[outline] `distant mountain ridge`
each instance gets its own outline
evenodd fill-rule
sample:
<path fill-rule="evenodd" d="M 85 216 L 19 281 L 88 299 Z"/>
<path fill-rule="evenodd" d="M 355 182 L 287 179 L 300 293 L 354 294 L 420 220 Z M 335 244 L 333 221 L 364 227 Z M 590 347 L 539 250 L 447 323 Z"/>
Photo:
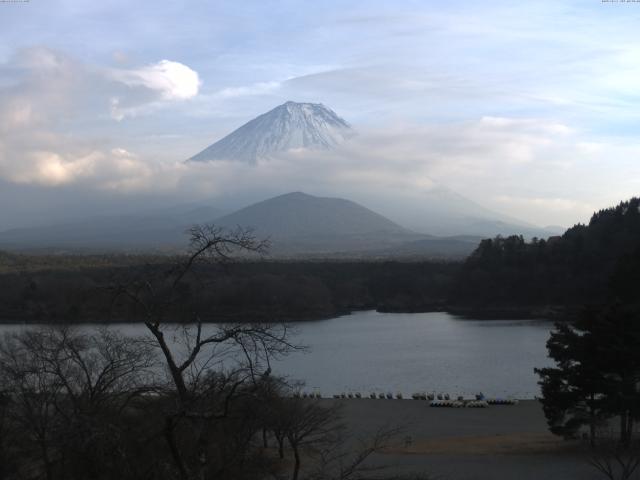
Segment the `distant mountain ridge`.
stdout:
<path fill-rule="evenodd" d="M 217 224 L 228 227 L 240 225 L 253 228 L 259 233 L 284 237 L 323 235 L 358 235 L 374 233 L 410 234 L 413 233 L 381 215 L 361 205 L 346 199 L 314 196 L 299 192 L 291 192 L 253 204 L 216 220 Z"/>
<path fill-rule="evenodd" d="M 359 257 L 363 258 L 405 256 L 462 257 L 473 251 L 480 238 L 445 238 L 417 233 L 403 227 L 383 216 L 355 202 L 340 198 L 318 197 L 299 192 L 293 192 L 253 204 L 216 220 L 216 224 L 229 228 L 240 226 L 253 228 L 258 237 L 268 236 L 272 242 L 271 253 L 276 256 L 347 257 Z"/>
<path fill-rule="evenodd" d="M 184 249 L 187 243 L 185 230 L 194 223 L 210 223 L 230 229 L 238 227 L 252 228 L 257 238 L 269 238 L 272 244 L 269 254 L 277 258 L 302 257 L 344 258 L 439 257 L 462 257 L 471 252 L 478 244 L 479 238 L 446 238 L 416 233 L 361 205 L 346 199 L 314 196 L 299 192 L 292 192 L 255 203 L 228 215 L 214 217 L 216 209 L 209 207 L 179 207 L 145 214 L 87 218 L 81 221 L 38 227 L 8 230 L 0 233 L 0 248 L 24 250 L 43 249 L 48 250 L 97 251 L 123 250 L 176 252 Z"/>
<path fill-rule="evenodd" d="M 270 237 L 272 245 L 271 252 L 276 255 L 288 255 L 348 252 L 363 252 L 376 248 L 386 248 L 421 236 L 406 229 L 377 213 L 352 201 L 339 198 L 318 197 L 299 192 L 292 192 L 259 202 L 217 219 L 216 224 L 229 228 L 239 226 L 253 229 L 257 237 Z"/>
<path fill-rule="evenodd" d="M 309 103 L 298 103 L 289 101 L 253 119 L 192 157 L 187 161 L 204 162 L 222 160 L 239 161 L 251 163 L 293 149 L 327 150 L 335 147 L 354 134 L 350 125 L 330 109 L 321 104 Z"/>
<path fill-rule="evenodd" d="M 184 244 L 186 240 L 185 229 L 197 223 L 208 223 L 222 214 L 221 210 L 208 206 L 183 205 L 164 209 L 135 214 L 119 215 L 102 215 L 40 226 L 10 229 L 0 232 L 0 244 L 2 248 L 21 249 L 58 249 L 78 251 L 127 250 L 170 250 Z"/>
<path fill-rule="evenodd" d="M 536 236 L 543 237 L 563 232 L 564 228 L 552 229 L 544 229 L 520 220 L 489 209 L 442 185 L 435 185 L 416 194 L 411 192 L 404 196 L 402 192 L 392 195 L 381 193 L 366 202 L 368 206 L 411 230 L 432 235 L 449 237 L 463 235 L 490 237 L 497 235 L 521 234 L 528 238 Z"/>

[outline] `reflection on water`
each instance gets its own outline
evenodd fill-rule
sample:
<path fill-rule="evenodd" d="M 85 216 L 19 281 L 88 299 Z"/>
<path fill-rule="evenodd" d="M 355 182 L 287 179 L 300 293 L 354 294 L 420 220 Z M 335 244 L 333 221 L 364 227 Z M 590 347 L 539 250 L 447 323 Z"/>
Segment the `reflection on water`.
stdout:
<path fill-rule="evenodd" d="M 518 398 L 532 398 L 540 393 L 533 368 L 549 365 L 545 345 L 552 323 L 544 321 L 474 320 L 460 319 L 445 313 L 394 314 L 365 311 L 323 321 L 296 323 L 294 341 L 309 347 L 307 352 L 293 354 L 272 365 L 274 373 L 305 381 L 307 390 L 318 389 L 326 396 L 342 392 L 401 392 L 408 396 L 415 391 L 437 391 L 468 395 L 481 391 L 490 396 L 514 396 Z M 148 335 L 142 324 L 119 324 L 114 327 L 129 335 Z M 2 325 L 0 331 L 18 330 L 25 327 L 15 325 Z"/>
<path fill-rule="evenodd" d="M 416 391 L 440 391 L 455 394 L 471 394 L 481 391 L 488 395 L 501 396 L 513 395 L 519 398 L 532 398 L 540 392 L 532 368 L 549 365 L 545 345 L 552 324 L 546 321 L 462 320 L 445 313 L 398 314 L 367 311 L 319 322 L 297 324 L 298 339 L 310 347 L 310 353 L 296 355 L 281 361 L 275 371 L 289 374 L 293 378 L 305 379 L 308 389 L 318 388 L 326 395 L 347 391 L 371 392 L 401 391 L 406 395 Z"/>

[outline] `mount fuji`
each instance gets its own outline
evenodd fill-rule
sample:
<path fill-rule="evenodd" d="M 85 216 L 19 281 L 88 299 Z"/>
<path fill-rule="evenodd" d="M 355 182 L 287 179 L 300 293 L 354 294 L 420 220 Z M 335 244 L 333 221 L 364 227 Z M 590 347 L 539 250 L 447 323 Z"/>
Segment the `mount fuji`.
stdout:
<path fill-rule="evenodd" d="M 262 159 L 272 158 L 287 151 L 299 149 L 322 151 L 329 151 L 337 148 L 356 133 L 350 124 L 321 103 L 298 103 L 289 101 L 251 120 L 228 135 L 190 158 L 187 162 L 204 163 L 224 160 L 254 166 Z M 379 189 L 374 192 L 360 194 L 357 199 L 383 215 L 416 232 L 447 237 L 458 235 L 486 236 L 505 235 L 516 233 L 529 237 L 550 234 L 536 226 L 488 209 L 434 181 L 433 186 L 415 191 L 386 191 Z M 353 191 L 337 191 L 339 196 L 352 197 Z M 302 185 L 285 185 L 286 189 L 299 189 Z M 265 189 L 265 196 L 275 193 L 272 189 Z M 258 198 L 248 196 L 251 202 Z"/>
<path fill-rule="evenodd" d="M 289 101 L 255 118 L 189 159 L 189 161 L 204 162 L 219 160 L 229 160 L 253 163 L 262 158 L 266 158 L 293 149 L 330 150 L 355 134 L 349 124 L 330 109 L 321 104 L 309 103 L 298 103 Z"/>

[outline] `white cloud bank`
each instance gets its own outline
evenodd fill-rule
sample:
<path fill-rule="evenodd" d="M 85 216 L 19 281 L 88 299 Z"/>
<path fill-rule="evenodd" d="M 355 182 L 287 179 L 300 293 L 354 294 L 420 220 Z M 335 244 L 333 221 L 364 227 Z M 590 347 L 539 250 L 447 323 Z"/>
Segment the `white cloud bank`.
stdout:
<path fill-rule="evenodd" d="M 83 64 L 59 52 L 44 48 L 30 48 L 19 52 L 7 63 L 0 65 L 0 179 L 16 183 L 43 185 L 47 187 L 69 185 L 85 182 L 100 188 L 122 190 L 146 188 L 148 180 L 153 174 L 152 166 L 103 136 L 87 135 L 82 127 L 87 122 L 109 122 L 109 114 L 113 119 L 122 120 L 125 116 L 136 115 L 197 96 L 201 83 L 197 72 L 178 62 L 162 60 L 154 64 L 132 69 L 112 69 Z"/>
<path fill-rule="evenodd" d="M 123 83 L 129 86 L 141 86 L 159 92 L 163 99 L 170 100 L 191 98 L 197 95 L 201 84 L 198 73 L 187 66 L 177 62 L 166 60 L 161 60 L 160 62 L 137 69 L 125 70 L 111 70 L 111 74 L 114 79 Z"/>
<path fill-rule="evenodd" d="M 567 224 L 586 219 L 593 209 L 609 205 L 640 191 L 640 167 L 634 160 L 640 152 L 640 146 L 629 139 L 593 139 L 564 122 L 537 118 L 486 116 L 457 122 L 389 125 L 383 129 L 365 131 L 334 153 L 297 151 L 251 165 L 234 162 L 216 162 L 208 164 L 185 164 L 181 160 L 197 152 L 188 150 L 181 158 L 170 159 L 148 146 L 143 153 L 124 134 L 115 142 L 102 134 L 105 122 L 127 128 L 114 120 L 137 121 L 146 114 L 199 96 L 201 81 L 197 72 L 185 65 L 168 60 L 127 70 L 85 65 L 53 50 L 32 49 L 20 52 L 11 62 L 0 66 L 0 180 L 52 188 L 79 188 L 126 194 L 150 192 L 188 199 L 234 197 L 242 193 L 255 199 L 295 190 L 354 199 L 389 215 L 413 209 L 427 208 L 425 194 L 444 184 L 486 206 L 539 224 Z M 257 94 L 281 88 L 280 84 L 257 84 L 247 90 L 220 90 L 221 97 Z M 101 121 L 93 133 L 87 133 L 83 125 Z M 609 158 L 616 158 L 616 169 L 610 168 Z M 604 189 L 602 185 L 616 185 L 616 189 Z"/>
<path fill-rule="evenodd" d="M 146 105 L 138 105 L 126 106 L 128 102 L 122 100 L 121 96 L 113 96 L 110 100 L 111 114 L 114 119 L 121 120 L 127 116 L 135 116 L 151 106 L 156 106 L 163 101 L 176 101 L 190 99 L 198 95 L 202 83 L 197 72 L 182 63 L 166 60 L 162 60 L 155 64 L 133 69 L 110 69 L 107 74 L 113 80 L 129 87 L 140 88 L 157 93 L 160 98 L 153 101 Z"/>

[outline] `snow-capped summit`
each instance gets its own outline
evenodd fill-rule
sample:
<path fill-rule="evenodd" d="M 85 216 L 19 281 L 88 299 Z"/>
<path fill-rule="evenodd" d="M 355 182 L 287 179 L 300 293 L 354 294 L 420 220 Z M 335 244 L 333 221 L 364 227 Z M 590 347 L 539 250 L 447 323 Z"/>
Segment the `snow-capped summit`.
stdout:
<path fill-rule="evenodd" d="M 327 150 L 335 147 L 353 134 L 353 130 L 348 123 L 322 104 L 300 103 L 289 101 L 257 117 L 189 159 L 191 161 L 234 160 L 249 162 L 254 162 L 261 158 L 266 158 L 291 149 Z"/>

